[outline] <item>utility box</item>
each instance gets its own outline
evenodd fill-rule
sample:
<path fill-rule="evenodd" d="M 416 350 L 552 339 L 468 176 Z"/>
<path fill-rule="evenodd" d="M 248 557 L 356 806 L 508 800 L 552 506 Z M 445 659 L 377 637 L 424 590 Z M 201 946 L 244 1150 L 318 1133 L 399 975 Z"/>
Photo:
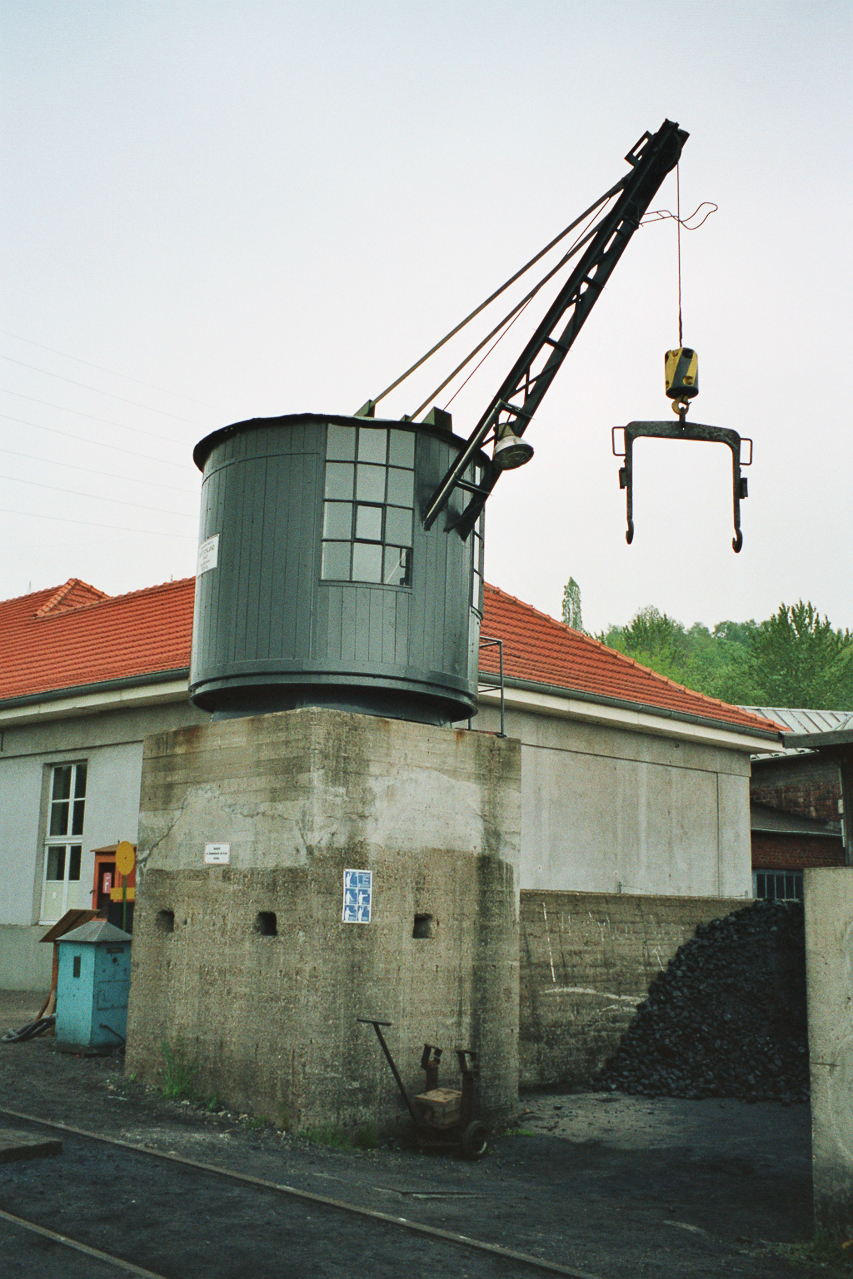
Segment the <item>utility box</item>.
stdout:
<path fill-rule="evenodd" d="M 81 1047 L 103 1048 L 119 1046 L 125 1042 L 127 1030 L 127 1010 L 130 981 L 131 935 L 101 919 L 93 919 L 59 939 L 59 964 L 57 994 L 56 1037 L 58 1042 Z"/>

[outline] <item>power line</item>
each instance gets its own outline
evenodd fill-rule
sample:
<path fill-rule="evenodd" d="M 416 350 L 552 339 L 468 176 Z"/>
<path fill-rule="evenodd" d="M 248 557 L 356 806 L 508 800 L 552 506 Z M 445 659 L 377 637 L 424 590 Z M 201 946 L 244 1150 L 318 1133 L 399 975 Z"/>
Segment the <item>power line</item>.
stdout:
<path fill-rule="evenodd" d="M 61 467 L 66 470 L 75 470 L 109 479 L 114 479 L 129 483 L 161 488 L 186 494 L 187 490 L 185 486 L 177 486 L 165 484 L 161 482 L 142 479 L 136 476 L 124 476 L 117 473 L 104 471 L 100 469 L 85 467 L 63 461 L 56 461 L 52 459 L 23 453 L 0 446 L 0 454 L 32 460 L 44 464 Z"/>
<path fill-rule="evenodd" d="M 204 429 L 201 423 L 162 410 L 143 405 L 138 402 L 69 378 L 5 355 L 0 355 L 0 358 L 14 364 L 43 374 L 96 393 L 122 402 L 144 410 Z"/>
<path fill-rule="evenodd" d="M 178 440 L 172 435 L 165 435 L 148 431 L 143 428 L 129 425 L 83 411 L 50 402 L 19 392 L 6 388 L 0 388 L 2 392 L 40 405 L 87 418 L 101 423 L 113 426 L 185 447 L 182 441 Z"/>
<path fill-rule="evenodd" d="M 0 474 L 0 480 L 8 480 L 17 484 L 22 483 L 31 486 L 81 497 L 91 501 L 103 501 L 153 512 L 163 515 L 176 516 L 183 518 L 194 518 L 194 514 L 167 510 L 160 508 L 155 508 L 117 498 L 112 498 L 57 486 L 6 475 Z"/>
<path fill-rule="evenodd" d="M 27 512 L 0 507 L 0 513 L 65 523 L 81 526 L 109 529 L 127 533 L 127 526 L 119 526 L 50 515 L 39 513 Z M 136 537 L 159 536 L 175 539 L 195 538 L 195 534 L 185 534 L 155 530 L 131 530 Z"/>
<path fill-rule="evenodd" d="M 195 469 L 187 463 L 170 461 L 165 459 L 153 458 L 147 454 L 113 445 L 86 437 L 81 437 L 70 432 L 0 413 L 0 419 L 6 420 L 25 425 L 70 439 L 78 443 L 87 443 L 96 447 L 108 449 L 132 456 L 155 462 L 159 465 L 166 465 L 188 470 Z"/>
<path fill-rule="evenodd" d="M 81 358 L 5 330 L 0 329 L 1 334 L 65 358 L 73 360 L 86 366 L 98 370 L 170 396 L 184 399 L 202 406 L 214 409 L 217 407 L 208 402 L 154 385 L 133 377 L 85 360 Z"/>

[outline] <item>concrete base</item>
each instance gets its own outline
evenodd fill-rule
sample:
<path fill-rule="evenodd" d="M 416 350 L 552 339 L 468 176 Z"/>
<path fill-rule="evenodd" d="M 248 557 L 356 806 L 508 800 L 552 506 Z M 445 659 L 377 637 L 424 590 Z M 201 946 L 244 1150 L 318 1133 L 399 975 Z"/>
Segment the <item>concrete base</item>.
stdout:
<path fill-rule="evenodd" d="M 853 1017 L 853 867 L 805 870 L 805 912 L 811 1090 L 813 1179 L 816 1227 L 843 1241 L 853 1237 Z"/>
<path fill-rule="evenodd" d="M 482 734 L 321 709 L 299 710 L 215 723 L 145 739 L 137 889 L 126 1068 L 149 1082 L 162 1078 L 166 1052 L 182 1062 L 195 1090 L 298 1131 L 318 1125 L 392 1127 L 405 1113 L 372 1028 L 358 1023 L 358 1016 L 391 1021 L 386 1037 L 410 1092 L 423 1092 L 420 1058 L 425 1041 L 445 1049 L 440 1085 L 459 1086 L 454 1047 L 478 1049 L 481 1061 L 479 1104 L 484 1112 L 510 1112 L 518 1098 L 518 875 L 520 808 L 519 743 Z M 373 871 L 373 911 L 370 923 L 342 923 L 343 870 Z M 228 845 L 228 864 L 205 865 L 205 845 Z"/>

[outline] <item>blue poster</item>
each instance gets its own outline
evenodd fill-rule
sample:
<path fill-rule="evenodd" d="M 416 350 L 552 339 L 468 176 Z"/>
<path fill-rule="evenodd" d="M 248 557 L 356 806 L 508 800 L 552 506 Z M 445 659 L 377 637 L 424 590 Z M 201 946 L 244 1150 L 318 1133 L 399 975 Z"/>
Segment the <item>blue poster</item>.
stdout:
<path fill-rule="evenodd" d="M 371 919 L 372 897 L 372 871 L 366 870 L 344 869 L 343 910 L 342 919 L 343 923 L 369 923 Z"/>

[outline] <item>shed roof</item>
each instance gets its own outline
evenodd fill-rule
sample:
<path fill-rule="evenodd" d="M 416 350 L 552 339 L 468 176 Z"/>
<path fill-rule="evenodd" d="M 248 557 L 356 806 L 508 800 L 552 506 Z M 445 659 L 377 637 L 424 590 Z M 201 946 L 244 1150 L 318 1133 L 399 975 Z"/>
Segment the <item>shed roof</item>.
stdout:
<path fill-rule="evenodd" d="M 188 578 L 113 597 L 79 580 L 0 603 L 0 706 L 111 683 L 140 681 L 149 678 L 187 676 L 190 659 L 195 579 Z M 780 729 L 769 719 L 685 688 L 493 586 L 485 586 L 483 635 L 502 639 L 505 674 L 509 680 L 671 716 L 680 715 L 774 738 Z M 480 656 L 483 671 L 498 671 L 496 650 L 485 648 Z"/>
<path fill-rule="evenodd" d="M 60 944 L 67 942 L 95 944 L 129 942 L 133 939 L 130 934 L 103 919 L 95 918 L 65 934 L 59 940 Z"/>

